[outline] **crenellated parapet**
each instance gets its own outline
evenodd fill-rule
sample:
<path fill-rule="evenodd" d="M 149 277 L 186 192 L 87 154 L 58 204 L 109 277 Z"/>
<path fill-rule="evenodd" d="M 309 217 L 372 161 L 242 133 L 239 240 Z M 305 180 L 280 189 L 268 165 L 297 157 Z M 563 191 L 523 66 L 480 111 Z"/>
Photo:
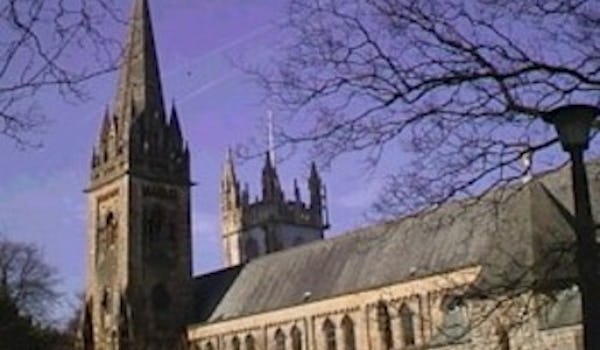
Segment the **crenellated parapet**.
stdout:
<path fill-rule="evenodd" d="M 240 210 L 242 213 L 242 225 L 245 227 L 259 226 L 267 220 L 272 220 L 287 224 L 326 228 L 329 224 L 323 220 L 324 216 L 323 213 L 314 211 L 309 203 L 305 203 L 301 199 L 289 200 L 283 200 L 275 202 L 266 202 L 260 199 L 254 202 L 248 203 L 241 202 Z"/>

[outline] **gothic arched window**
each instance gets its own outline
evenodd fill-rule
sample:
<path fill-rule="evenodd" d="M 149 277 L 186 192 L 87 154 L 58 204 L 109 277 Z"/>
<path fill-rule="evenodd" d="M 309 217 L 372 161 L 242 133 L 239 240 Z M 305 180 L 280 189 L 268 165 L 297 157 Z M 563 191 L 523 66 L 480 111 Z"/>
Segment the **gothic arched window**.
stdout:
<path fill-rule="evenodd" d="M 410 346 L 415 345 L 415 337 L 414 318 L 414 314 L 406 304 L 402 304 L 399 310 L 400 324 L 401 328 L 402 342 L 404 346 Z"/>
<path fill-rule="evenodd" d="M 281 329 L 277 329 L 277 330 L 275 334 L 275 346 L 276 350 L 285 350 L 285 346 L 286 338 L 284 333 Z"/>
<path fill-rule="evenodd" d="M 113 212 L 108 212 L 106 216 L 105 223 L 106 227 L 109 227 L 114 225 L 115 223 L 115 217 Z"/>
<path fill-rule="evenodd" d="M 469 324 L 466 306 L 463 298 L 459 296 L 449 296 L 443 301 L 442 306 L 443 317 L 442 330 L 444 336 L 453 342 L 465 336 L 468 331 Z"/>
<path fill-rule="evenodd" d="M 381 300 L 377 305 L 377 312 L 378 326 L 383 350 L 390 350 L 394 347 L 393 340 L 393 336 L 391 326 L 391 321 L 388 309 L 386 304 Z"/>
<path fill-rule="evenodd" d="M 291 332 L 291 334 L 292 350 L 302 350 L 302 334 L 300 330 L 295 326 L 293 326 Z"/>
<path fill-rule="evenodd" d="M 337 349 L 336 338 L 336 333 L 335 326 L 331 320 L 327 319 L 326 319 L 323 324 L 323 333 L 326 346 L 326 350 L 335 350 Z"/>
<path fill-rule="evenodd" d="M 341 325 L 342 330 L 343 334 L 344 344 L 344 350 L 356 350 L 356 344 L 354 327 L 354 323 L 350 317 L 346 315 L 342 320 Z"/>
<path fill-rule="evenodd" d="M 240 341 L 238 337 L 236 336 L 234 336 L 232 340 L 232 349 L 235 350 L 240 350 Z"/>
<path fill-rule="evenodd" d="M 255 341 L 253 336 L 249 334 L 245 337 L 245 350 L 255 350 Z"/>
<path fill-rule="evenodd" d="M 103 227 L 102 225 L 101 231 L 102 231 L 101 235 L 98 239 L 99 245 L 103 248 L 113 245 L 116 241 L 117 235 L 117 219 L 115 215 L 112 211 L 109 211 L 104 218 Z"/>

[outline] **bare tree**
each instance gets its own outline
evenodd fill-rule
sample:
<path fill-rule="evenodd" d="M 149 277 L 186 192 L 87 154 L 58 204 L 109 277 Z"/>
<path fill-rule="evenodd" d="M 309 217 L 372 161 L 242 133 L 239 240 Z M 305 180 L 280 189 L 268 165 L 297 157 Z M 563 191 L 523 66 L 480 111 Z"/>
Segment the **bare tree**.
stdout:
<path fill-rule="evenodd" d="M 394 214 L 409 212 L 454 198 L 479 194 L 523 176 L 532 169 L 551 168 L 561 165 L 564 159 L 555 155 L 556 134 L 538 118 L 541 114 L 561 104 L 578 102 L 598 105 L 600 100 L 600 8 L 595 0 L 506 1 L 499 0 L 290 0 L 289 13 L 285 23 L 282 50 L 267 67 L 250 68 L 266 89 L 270 102 L 292 116 L 278 135 L 280 147 L 308 143 L 315 155 L 326 165 L 343 153 L 358 152 L 372 165 L 389 154 L 399 170 L 389 176 L 389 183 L 377 207 L 381 212 Z M 523 166 L 520 161 L 525 157 L 535 160 Z"/>
<path fill-rule="evenodd" d="M 47 321 L 52 314 L 53 309 L 60 305 L 60 294 L 56 289 L 59 282 L 56 270 L 48 265 L 43 259 L 43 255 L 36 245 L 14 242 L 4 238 L 0 238 L 0 290 L 7 295 L 21 313 L 30 317 L 39 322 Z"/>
<path fill-rule="evenodd" d="M 389 174 L 387 184 L 375 206 L 376 213 L 392 216 L 411 213 L 459 198 L 477 197 L 466 202 L 481 206 L 481 199 L 490 193 L 493 201 L 504 196 L 504 191 L 490 191 L 525 177 L 532 171 L 558 168 L 565 163 L 554 132 L 540 117 L 558 106 L 574 103 L 600 105 L 600 9 L 596 0 L 505 1 L 499 0 L 289 0 L 288 14 L 284 23 L 282 45 L 268 66 L 248 68 L 265 89 L 268 102 L 290 116 L 278 133 L 278 146 L 284 148 L 307 144 L 312 155 L 328 166 L 340 155 L 357 152 L 372 167 L 385 158 L 387 170 L 393 162 L 397 170 Z M 554 301 L 550 298 L 543 304 L 537 292 L 542 290 L 549 295 L 574 283 L 572 278 L 541 275 L 533 281 L 527 278 L 537 266 L 521 266 L 521 275 L 500 276 L 476 296 L 486 300 L 487 310 L 477 319 L 470 319 L 470 326 L 485 322 L 502 310 L 513 316 L 497 321 L 498 348 L 506 348 L 507 332 L 519 327 Z M 573 254 L 572 245 L 560 246 L 558 256 Z M 565 285 L 548 287 L 560 279 Z"/>
<path fill-rule="evenodd" d="M 46 118 L 43 108 L 37 101 L 40 96 L 51 93 L 61 96 L 70 101 L 83 99 L 88 97 L 84 88 L 84 82 L 116 68 L 119 42 L 113 39 L 116 24 L 123 23 L 121 14 L 115 0 L 8 0 L 0 3 L 0 31 L 2 35 L 0 42 L 0 135 L 10 138 L 22 145 L 33 144 L 28 136 L 42 125 Z"/>

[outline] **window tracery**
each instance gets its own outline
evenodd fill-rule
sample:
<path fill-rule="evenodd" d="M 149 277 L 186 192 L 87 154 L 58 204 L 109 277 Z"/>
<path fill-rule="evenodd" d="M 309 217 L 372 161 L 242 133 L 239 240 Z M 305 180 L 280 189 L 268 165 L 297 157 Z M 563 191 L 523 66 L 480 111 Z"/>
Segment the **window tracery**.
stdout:
<path fill-rule="evenodd" d="M 297 326 L 293 326 L 291 332 L 291 334 L 292 350 L 302 350 L 302 333 L 298 328 Z"/>
<path fill-rule="evenodd" d="M 240 345 L 240 341 L 238 337 L 236 336 L 235 335 L 232 339 L 232 349 L 235 350 L 240 350 L 241 346 Z"/>
<path fill-rule="evenodd" d="M 331 320 L 327 318 L 324 322 L 323 325 L 323 330 L 326 347 L 326 350 L 336 350 L 337 348 L 336 337 L 336 333 L 335 326 Z"/>
<path fill-rule="evenodd" d="M 382 346 L 384 350 L 391 350 L 394 346 L 392 329 L 391 328 L 391 321 L 390 316 L 387 305 L 381 300 L 377 305 L 377 312 L 378 324 Z"/>
<path fill-rule="evenodd" d="M 285 350 L 285 346 L 286 338 L 284 333 L 281 329 L 277 329 L 277 330 L 275 334 L 275 346 L 276 350 Z"/>
<path fill-rule="evenodd" d="M 116 216 L 113 211 L 109 211 L 104 215 L 99 218 L 97 227 L 96 232 L 97 257 L 102 261 L 109 248 L 113 247 L 116 243 L 118 235 L 118 221 Z"/>
<path fill-rule="evenodd" d="M 117 221 L 115 215 L 112 211 L 109 211 L 106 216 L 105 223 L 105 230 L 106 242 L 108 246 L 115 244 L 117 236 Z"/>
<path fill-rule="evenodd" d="M 415 335 L 414 318 L 414 314 L 410 308 L 406 304 L 402 304 L 399 311 L 402 338 L 403 346 L 407 347 L 410 346 L 415 345 Z"/>
<path fill-rule="evenodd" d="M 245 338 L 245 350 L 255 350 L 255 342 L 254 337 L 250 334 L 248 334 Z"/>
<path fill-rule="evenodd" d="M 354 327 L 354 323 L 350 317 L 347 314 L 342 320 L 341 325 L 343 333 L 344 341 L 344 350 L 356 350 L 355 332 Z"/>

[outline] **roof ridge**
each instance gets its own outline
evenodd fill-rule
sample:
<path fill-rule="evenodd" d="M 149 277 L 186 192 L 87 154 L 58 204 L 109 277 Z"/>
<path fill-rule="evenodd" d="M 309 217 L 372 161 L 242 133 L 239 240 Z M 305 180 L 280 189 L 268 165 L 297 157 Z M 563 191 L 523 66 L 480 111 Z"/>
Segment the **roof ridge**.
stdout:
<path fill-rule="evenodd" d="M 271 257 L 309 249 L 311 247 L 322 245 L 333 245 L 337 242 L 352 239 L 360 236 L 369 234 L 374 235 L 380 235 L 383 233 L 379 229 L 389 226 L 395 226 L 409 220 L 421 220 L 425 219 L 431 215 L 435 215 L 442 210 L 447 210 L 454 206 L 460 206 L 464 211 L 473 206 L 478 206 L 482 201 L 489 200 L 489 196 L 497 195 L 498 191 L 502 191 L 509 196 L 502 200 L 507 200 L 513 195 L 524 190 L 530 190 L 532 186 L 543 185 L 542 180 L 552 175 L 557 174 L 566 169 L 569 166 L 564 164 L 559 167 L 534 174 L 531 180 L 526 183 L 514 182 L 492 189 L 480 196 L 456 199 L 439 206 L 426 208 L 416 212 L 407 214 L 401 217 L 378 221 L 371 223 L 366 223 L 362 226 L 341 232 L 333 236 L 327 238 L 306 243 L 298 246 L 275 252 L 258 257 L 247 263 L 248 264 L 256 263 L 257 264 L 263 261 L 269 261 Z M 600 162 L 600 156 L 596 160 L 585 163 L 589 164 Z M 492 200 L 488 203 L 496 202 Z"/>

